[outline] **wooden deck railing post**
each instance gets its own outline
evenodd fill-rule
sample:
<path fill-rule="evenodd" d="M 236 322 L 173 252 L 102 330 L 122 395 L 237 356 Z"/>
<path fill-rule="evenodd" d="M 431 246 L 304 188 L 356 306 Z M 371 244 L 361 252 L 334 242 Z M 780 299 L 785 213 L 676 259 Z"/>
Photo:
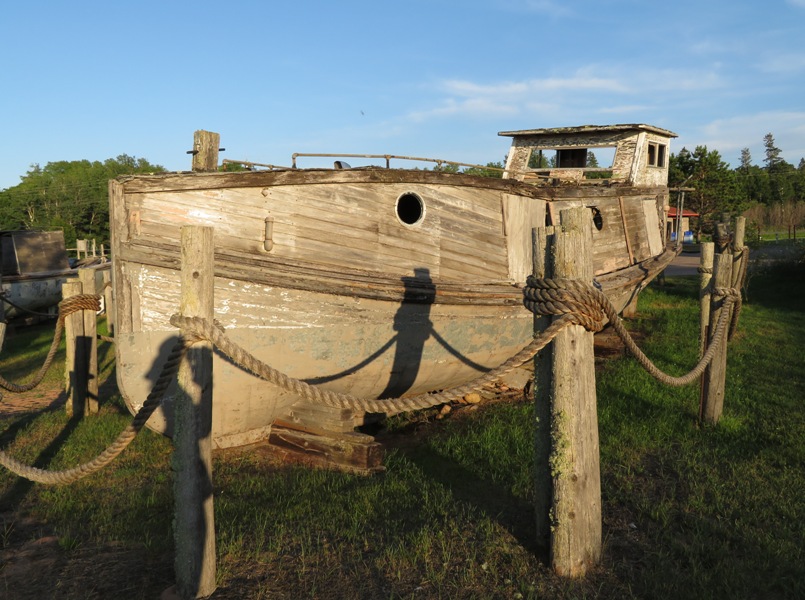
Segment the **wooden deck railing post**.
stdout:
<path fill-rule="evenodd" d="M 84 414 L 97 414 L 99 410 L 99 389 L 98 366 L 97 337 L 97 314 L 91 310 L 81 310 L 83 321 L 83 351 L 86 358 L 86 392 Z M 79 269 L 79 280 L 81 281 L 83 294 L 96 294 L 95 269 Z"/>
<path fill-rule="evenodd" d="M 557 574 L 570 577 L 581 577 L 600 562 L 602 547 L 602 526 L 599 446 L 594 364 L 593 334 L 575 325 L 564 330 L 554 339 L 551 366 L 550 396 L 551 404 L 551 450 L 549 464 L 552 480 L 551 564 Z M 553 261 L 553 277 L 575 279 L 593 282 L 591 214 L 584 207 L 560 211 L 561 231 L 555 231 L 552 256 Z"/>
<path fill-rule="evenodd" d="M 87 392 L 87 362 L 83 311 L 78 311 L 66 316 L 64 323 L 65 346 L 66 350 L 65 371 L 65 387 L 67 395 L 66 410 L 67 414 L 73 416 L 80 416 L 85 413 Z M 82 282 L 73 280 L 62 284 L 62 298 L 67 298 L 81 294 L 83 289 Z"/>
<path fill-rule="evenodd" d="M 210 343 L 197 343 L 189 349 L 179 369 L 177 394 L 174 399 L 174 424 L 175 517 L 174 521 L 176 590 L 181 598 L 204 598 L 214 593 L 216 575 L 211 446 L 212 412 L 212 349 Z M 186 226 L 181 228 L 181 315 L 188 317 L 202 317 L 213 321 L 213 229 L 209 227 Z"/>

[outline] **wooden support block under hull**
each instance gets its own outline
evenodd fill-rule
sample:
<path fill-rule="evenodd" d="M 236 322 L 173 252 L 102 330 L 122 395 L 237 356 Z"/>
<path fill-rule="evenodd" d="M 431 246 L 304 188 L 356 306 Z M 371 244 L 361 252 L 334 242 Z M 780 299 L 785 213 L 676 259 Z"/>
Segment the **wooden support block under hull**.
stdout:
<path fill-rule="evenodd" d="M 355 432 L 337 432 L 301 426 L 278 420 L 273 425 L 267 441 L 269 450 L 285 462 L 294 463 L 339 470 L 359 474 L 368 475 L 384 471 L 383 461 L 384 453 L 382 445 L 375 441 L 372 436 Z"/>

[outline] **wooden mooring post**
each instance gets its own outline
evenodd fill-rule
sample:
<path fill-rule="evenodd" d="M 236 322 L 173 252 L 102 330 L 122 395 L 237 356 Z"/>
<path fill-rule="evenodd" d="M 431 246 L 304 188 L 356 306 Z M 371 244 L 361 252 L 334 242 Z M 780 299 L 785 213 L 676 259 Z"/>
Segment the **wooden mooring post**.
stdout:
<path fill-rule="evenodd" d="M 538 359 L 535 365 L 535 375 L 537 427 L 536 459 L 537 511 L 537 534 L 543 543 L 549 532 L 550 560 L 556 574 L 569 577 L 581 577 L 600 562 L 602 550 L 602 527 L 599 441 L 595 383 L 593 334 L 574 324 L 562 331 L 553 341 L 550 357 Z M 561 228 L 552 234 L 547 230 L 535 232 L 535 267 L 539 270 L 539 254 L 551 257 L 552 263 L 544 265 L 544 274 L 557 278 L 579 279 L 592 283 L 592 233 L 589 211 L 583 207 L 560 211 Z M 546 481 L 550 483 L 550 495 L 543 488 Z M 547 501 L 550 496 L 550 509 L 546 515 Z M 543 327 L 543 323 L 537 322 L 534 326 Z"/>
<path fill-rule="evenodd" d="M 208 597 L 215 591 L 216 568 L 211 446 L 212 412 L 212 346 L 208 343 L 197 343 L 189 349 L 180 367 L 178 375 L 178 390 L 174 400 L 174 454 L 173 458 L 175 510 L 174 520 L 176 592 L 181 599 Z M 181 314 L 186 317 L 202 317 L 213 321 L 213 231 L 212 227 L 186 226 L 181 229 Z"/>
<path fill-rule="evenodd" d="M 66 354 L 65 367 L 65 388 L 67 395 L 66 410 L 68 415 L 79 416 L 97 413 L 99 409 L 98 396 L 97 347 L 96 313 L 90 310 L 80 310 L 65 317 L 64 328 Z M 65 282 L 62 286 L 62 297 L 67 298 L 84 293 L 84 276 L 79 270 L 79 280 Z M 95 288 L 88 283 L 87 287 Z M 94 276 L 94 270 L 89 273 Z"/>
<path fill-rule="evenodd" d="M 97 414 L 99 410 L 99 386 L 97 340 L 97 314 L 91 310 L 81 310 L 83 321 L 83 339 L 86 376 L 85 414 Z M 82 288 L 82 294 L 96 294 L 95 269 L 79 269 L 78 273 Z"/>
<path fill-rule="evenodd" d="M 730 237 L 727 223 L 718 223 L 714 237 L 715 256 L 713 260 L 712 288 L 730 288 L 739 286 L 741 254 L 743 250 L 745 230 L 745 218 L 739 217 L 736 222 L 734 235 Z M 712 425 L 717 424 L 723 412 L 725 389 L 728 346 L 725 338 L 702 377 L 699 418 L 702 422 Z M 715 326 L 724 310 L 724 297 L 707 291 L 703 292 L 702 310 L 705 310 L 704 299 L 709 293 L 709 319 L 705 338 L 708 344 L 712 341 Z M 701 286 L 703 291 L 705 283 L 703 279 Z M 703 344 L 702 351 L 707 346 Z"/>

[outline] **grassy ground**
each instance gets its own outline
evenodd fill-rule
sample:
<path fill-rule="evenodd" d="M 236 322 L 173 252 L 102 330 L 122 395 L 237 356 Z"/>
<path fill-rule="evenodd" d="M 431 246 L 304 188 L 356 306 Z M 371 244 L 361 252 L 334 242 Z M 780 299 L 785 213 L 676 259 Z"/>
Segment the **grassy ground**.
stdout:
<path fill-rule="evenodd" d="M 751 303 L 744 307 L 740 328 L 730 347 L 724 419 L 715 429 L 697 425 L 698 387 L 668 388 L 654 383 L 630 357 L 605 361 L 598 376 L 605 547 L 602 566 L 583 581 L 567 581 L 554 577 L 544 565 L 542 550 L 534 546 L 532 499 L 532 405 L 523 401 L 499 402 L 437 420 L 420 415 L 408 420 L 396 419 L 381 437 L 388 446 L 385 474 L 368 478 L 278 465 L 260 448 L 217 453 L 214 466 L 219 588 L 215 598 L 805 598 L 805 351 L 805 278 L 802 270 L 778 268 L 752 278 Z M 172 583 L 172 482 L 170 441 L 147 431 L 105 472 L 67 487 L 44 487 L 0 472 L 0 598 L 154 598 Z M 0 447 L 21 459 L 52 468 L 68 467 L 97 453 L 128 421 L 119 399 L 111 395 L 98 418 L 70 422 L 61 411 L 0 421 Z M 640 318 L 630 325 L 647 335 L 642 345 L 661 367 L 678 375 L 694 363 L 698 346 L 696 281 L 682 278 L 646 291 L 640 299 Z M 12 338 L 0 358 L 0 373 L 20 349 Z"/>

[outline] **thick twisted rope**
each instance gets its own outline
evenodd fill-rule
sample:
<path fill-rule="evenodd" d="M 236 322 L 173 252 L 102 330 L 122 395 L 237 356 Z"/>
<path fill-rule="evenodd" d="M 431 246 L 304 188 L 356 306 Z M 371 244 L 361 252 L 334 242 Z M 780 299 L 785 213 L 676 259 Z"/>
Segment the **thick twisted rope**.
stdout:
<path fill-rule="evenodd" d="M 586 317 L 594 323 L 603 323 L 604 317 L 608 320 L 629 351 L 633 354 L 643 368 L 660 382 L 675 387 L 689 384 L 698 379 L 712 360 L 719 346 L 723 342 L 728 322 L 732 319 L 734 325 L 736 311 L 729 310 L 734 303 L 740 305 L 740 293 L 731 288 L 717 291 L 723 293 L 723 308 L 708 347 L 696 365 L 686 374 L 678 377 L 666 374 L 655 365 L 640 349 L 624 326 L 622 321 L 614 307 L 604 294 L 592 286 L 576 280 L 538 278 L 531 276 L 527 280 L 524 290 L 524 305 L 535 314 L 546 315 L 559 315 L 572 313 L 583 307 Z"/>
<path fill-rule="evenodd" d="M 461 386 L 435 393 L 426 393 L 409 397 L 381 399 L 367 399 L 323 389 L 291 377 L 264 363 L 227 337 L 223 331 L 202 318 L 173 315 L 170 322 L 181 330 L 184 336 L 190 335 L 209 341 L 232 361 L 253 374 L 288 391 L 292 392 L 308 400 L 338 408 L 345 408 L 366 412 L 384 413 L 389 416 L 403 412 L 424 409 L 456 400 L 493 382 L 531 359 L 553 339 L 561 330 L 575 322 L 573 315 L 566 315 L 555 322 L 523 349 L 496 368 Z"/>
<path fill-rule="evenodd" d="M 0 451 L 0 463 L 18 476 L 43 484 L 68 484 L 95 473 L 113 461 L 134 440 L 154 411 L 159 406 L 168 387 L 178 371 L 179 365 L 189 346 L 197 340 L 193 339 L 180 338 L 172 349 L 155 384 L 143 405 L 134 417 L 132 421 L 106 449 L 93 459 L 76 467 L 60 471 L 51 471 L 28 466 Z"/>
<path fill-rule="evenodd" d="M 168 386 L 178 370 L 181 359 L 190 345 L 203 340 L 209 341 L 235 363 L 261 378 L 307 399 L 335 407 L 391 415 L 406 411 L 422 409 L 453 401 L 494 381 L 530 360 L 566 327 L 576 323 L 589 331 L 601 331 L 606 319 L 610 322 L 627 347 L 649 373 L 662 382 L 674 386 L 686 385 L 699 377 L 710 362 L 724 337 L 730 315 L 734 324 L 736 311 L 729 310 L 736 302 L 740 307 L 740 293 L 732 288 L 718 289 L 714 292 L 724 296 L 721 314 L 708 348 L 694 369 L 682 377 L 669 376 L 656 367 L 638 347 L 624 327 L 615 309 L 603 293 L 592 286 L 576 280 L 528 278 L 524 292 L 524 305 L 535 314 L 559 316 L 528 345 L 497 368 L 464 385 L 436 393 L 428 393 L 410 397 L 377 400 L 366 399 L 321 389 L 286 375 L 259 360 L 228 338 L 220 325 L 202 318 L 173 315 L 169 321 L 182 331 L 182 337 L 174 346 L 153 389 L 133 420 L 111 445 L 95 458 L 77 467 L 55 472 L 29 467 L 0 451 L 0 463 L 19 476 L 44 484 L 61 484 L 70 483 L 96 472 L 111 462 L 130 444 L 159 405 Z"/>
<path fill-rule="evenodd" d="M 82 310 L 98 311 L 100 307 L 100 295 L 82 295 L 67 297 L 59 303 L 59 313 L 52 343 L 44 362 L 31 381 L 24 384 L 20 384 L 9 381 L 0 376 L 0 387 L 14 393 L 22 393 L 36 388 L 43 379 L 50 367 L 57 351 L 63 334 L 65 318 L 72 313 Z"/>
<path fill-rule="evenodd" d="M 426 408 L 454 400 L 482 387 L 529 360 L 548 344 L 557 333 L 573 322 L 572 316 L 562 317 L 552 324 L 542 335 L 495 370 L 487 373 L 470 383 L 439 394 L 423 394 L 415 397 L 384 400 L 359 399 L 352 396 L 322 390 L 301 381 L 293 379 L 259 361 L 226 337 L 218 323 L 199 318 L 181 317 L 175 314 L 170 321 L 182 329 L 183 335 L 173 347 L 158 379 L 143 405 L 133 419 L 132 423 L 123 430 L 116 440 L 95 458 L 77 467 L 60 471 L 51 471 L 28 466 L 0 451 L 0 464 L 19 476 L 42 484 L 68 484 L 95 473 L 113 461 L 133 440 L 161 402 L 165 392 L 179 368 L 181 360 L 189 346 L 200 341 L 208 340 L 244 368 L 267 380 L 306 397 L 338 407 L 346 407 L 369 412 L 383 412 L 390 414 L 411 410 Z"/>

